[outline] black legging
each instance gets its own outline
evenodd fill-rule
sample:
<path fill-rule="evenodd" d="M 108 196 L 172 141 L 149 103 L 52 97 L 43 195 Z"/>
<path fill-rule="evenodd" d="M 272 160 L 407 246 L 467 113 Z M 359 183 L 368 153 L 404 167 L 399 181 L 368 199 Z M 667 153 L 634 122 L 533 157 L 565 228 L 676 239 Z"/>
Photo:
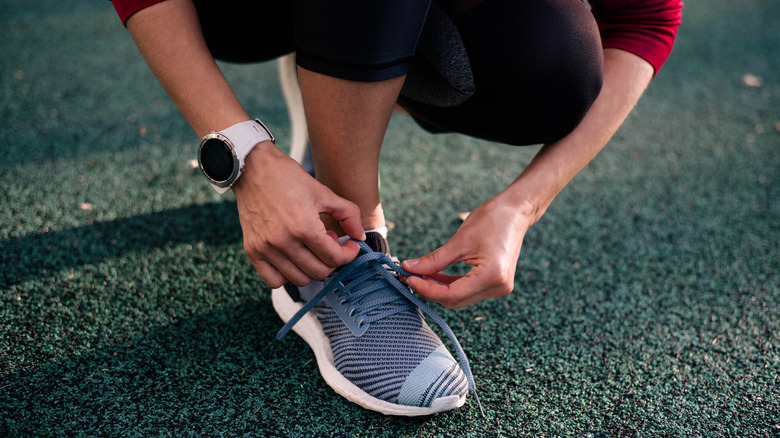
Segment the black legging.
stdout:
<path fill-rule="evenodd" d="M 377 81 L 408 74 L 406 84 L 398 101 L 423 127 L 433 132 L 457 132 L 484 139 L 516 145 L 547 143 L 561 138 L 576 127 L 600 91 L 603 60 L 599 34 L 594 18 L 581 0 L 485 0 L 460 15 L 447 11 L 444 20 L 436 20 L 448 7 L 429 7 L 428 1 L 380 0 L 302 0 L 267 2 L 244 2 L 233 0 L 195 0 L 207 43 L 215 58 L 236 62 L 261 62 L 296 50 L 299 66 L 323 74 L 358 81 Z M 450 93 L 436 76 L 440 74 L 464 87 L 463 93 Z"/>

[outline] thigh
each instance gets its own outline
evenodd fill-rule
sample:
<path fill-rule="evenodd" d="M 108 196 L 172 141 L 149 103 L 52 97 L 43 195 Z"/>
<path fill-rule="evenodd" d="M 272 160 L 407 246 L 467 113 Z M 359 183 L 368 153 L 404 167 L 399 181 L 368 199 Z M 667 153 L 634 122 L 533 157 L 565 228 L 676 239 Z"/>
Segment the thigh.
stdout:
<path fill-rule="evenodd" d="M 295 36 L 297 47 L 297 62 L 303 68 L 327 75 L 355 81 L 379 81 L 401 76 L 408 72 L 414 55 L 418 39 L 425 20 L 430 0 L 294 0 Z"/>
<path fill-rule="evenodd" d="M 430 105 L 402 95 L 398 101 L 424 127 L 432 131 L 454 131 L 490 140 L 518 145 L 546 143 L 563 137 L 576 127 L 600 91 L 603 57 L 598 29 L 590 11 L 581 0 L 485 0 L 460 15 L 452 14 L 468 55 L 474 83 L 474 94 L 464 103 L 449 107 Z"/>
<path fill-rule="evenodd" d="M 296 50 L 299 65 L 312 71 L 340 78 L 359 81 L 377 81 L 405 75 L 411 66 L 420 32 L 431 0 L 292 0 L 270 1 L 216 0 L 194 0 L 206 41 L 215 58 L 235 62 L 252 62 L 268 60 Z"/>
<path fill-rule="evenodd" d="M 295 50 L 293 30 L 292 0 L 270 1 L 216 0 L 194 0 L 206 42 L 214 57 L 221 60 L 233 62 L 258 62 L 273 59 Z"/>

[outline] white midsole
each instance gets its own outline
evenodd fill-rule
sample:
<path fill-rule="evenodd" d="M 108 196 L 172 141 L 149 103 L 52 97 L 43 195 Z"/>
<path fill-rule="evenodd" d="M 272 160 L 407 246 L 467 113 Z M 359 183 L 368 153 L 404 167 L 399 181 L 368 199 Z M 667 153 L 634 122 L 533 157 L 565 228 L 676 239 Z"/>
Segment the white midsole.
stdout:
<path fill-rule="evenodd" d="M 423 416 L 457 408 L 465 404 L 466 396 L 453 395 L 436 399 L 429 408 L 408 406 L 390 403 L 372 396 L 353 384 L 336 369 L 330 344 L 315 313 L 312 309 L 292 329 L 308 344 L 314 353 L 321 374 L 326 383 L 336 392 L 349 400 L 367 409 L 379 412 L 386 415 L 407 416 Z M 304 304 L 293 300 L 283 287 L 272 290 L 272 301 L 275 309 L 285 324 Z"/>

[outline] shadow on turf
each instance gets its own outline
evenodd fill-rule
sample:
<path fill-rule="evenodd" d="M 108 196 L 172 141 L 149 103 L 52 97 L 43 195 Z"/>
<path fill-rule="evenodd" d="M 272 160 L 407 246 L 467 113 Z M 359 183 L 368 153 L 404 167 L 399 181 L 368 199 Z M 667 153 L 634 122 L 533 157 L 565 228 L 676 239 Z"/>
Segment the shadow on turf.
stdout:
<path fill-rule="evenodd" d="M 0 284 L 7 287 L 29 280 L 49 275 L 54 271 L 77 267 L 101 261 L 135 251 L 146 251 L 166 245 L 203 242 L 207 244 L 218 245 L 241 241 L 241 233 L 235 204 L 232 200 L 199 205 L 194 205 L 153 213 L 106 221 L 64 230 L 39 233 L 0 241 Z"/>
<path fill-rule="evenodd" d="M 266 398 L 255 393 L 267 393 L 259 376 L 270 371 L 259 359 L 257 353 L 267 339 L 274 322 L 270 306 L 255 300 L 249 300 L 237 306 L 222 307 L 205 314 L 183 319 L 169 325 L 151 328 L 149 332 L 116 341 L 92 350 L 75 345 L 76 354 L 68 354 L 52 362 L 9 376 L 0 399 L 0 430 L 4 429 L 14 436 L 36 436 L 85 433 L 95 433 L 118 436 L 132 431 L 146 435 L 140 431 L 201 428 L 219 429 L 222 422 L 229 422 L 260 407 L 271 409 L 265 403 Z M 224 412 L 225 405 L 235 404 L 235 411 Z M 255 400 L 245 409 L 241 409 L 248 400 Z M 271 403 L 280 404 L 280 400 L 270 399 Z"/>
<path fill-rule="evenodd" d="M 310 353 L 301 340 L 293 337 L 261 358 L 259 353 L 282 323 L 275 315 L 268 298 L 260 300 L 248 299 L 237 305 L 218 307 L 207 313 L 181 319 L 171 324 L 153 327 L 147 332 L 102 342 L 95 348 L 82 344 L 71 344 L 73 351 L 49 362 L 0 378 L 0 436 L 71 436 L 80 434 L 92 436 L 156 436 L 162 431 L 177 436 L 226 435 L 273 436 L 333 436 L 317 429 L 331 430 L 343 427 L 342 418 L 350 418 L 368 425 L 417 429 L 430 418 L 397 418 L 387 425 L 388 417 L 361 409 L 335 394 L 322 380 Z"/>

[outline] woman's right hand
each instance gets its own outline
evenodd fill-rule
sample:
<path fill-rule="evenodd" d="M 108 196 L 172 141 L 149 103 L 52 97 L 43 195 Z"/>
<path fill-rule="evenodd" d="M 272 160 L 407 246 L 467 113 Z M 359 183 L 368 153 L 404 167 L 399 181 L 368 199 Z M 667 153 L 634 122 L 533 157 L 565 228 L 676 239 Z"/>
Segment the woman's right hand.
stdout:
<path fill-rule="evenodd" d="M 246 252 L 262 278 L 272 287 L 278 287 L 289 281 L 297 285 L 304 285 L 315 279 L 322 279 L 336 268 L 353 260 L 359 251 L 358 245 L 351 241 L 341 247 L 334 232 L 327 231 L 319 214 L 329 215 L 340 224 L 346 234 L 360 240 L 365 239 L 358 207 L 335 194 L 304 171 L 299 164 L 280 151 L 269 141 L 255 147 L 247 157 L 244 172 L 233 188 L 237 201 Z M 197 12 L 191 0 L 167 0 L 142 9 L 129 18 L 126 24 L 140 51 L 163 87 L 200 138 L 209 132 L 221 130 L 250 119 L 214 60 L 203 37 Z"/>
<path fill-rule="evenodd" d="M 340 246 L 335 232 L 327 230 L 319 216 L 325 214 L 338 221 L 346 234 L 355 239 L 365 240 L 359 208 L 353 203 L 340 197 L 313 178 L 294 160 L 280 151 L 269 141 L 257 145 L 246 158 L 244 171 L 232 189 L 237 201 L 246 254 L 263 279 L 271 288 L 281 287 L 287 280 L 301 287 L 316 279 L 323 279 L 335 269 L 353 260 L 359 252 L 359 246 L 352 241 Z"/>

